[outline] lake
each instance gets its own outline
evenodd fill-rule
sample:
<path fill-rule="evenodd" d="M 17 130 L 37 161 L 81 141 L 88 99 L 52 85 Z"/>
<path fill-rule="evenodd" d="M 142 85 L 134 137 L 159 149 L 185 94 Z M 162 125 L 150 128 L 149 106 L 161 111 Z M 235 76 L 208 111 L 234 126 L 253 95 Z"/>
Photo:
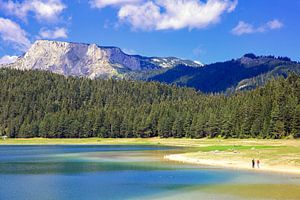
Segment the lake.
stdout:
<path fill-rule="evenodd" d="M 228 170 L 197 166 L 172 162 L 163 160 L 163 155 L 184 151 L 180 149 L 171 147 L 147 146 L 83 145 L 47 145 L 41 146 L 37 145 L 21 146 L 5 145 L 0 147 L 0 200 L 63 200 L 70 199 L 74 200 L 127 199 L 227 199 L 300 199 L 300 176 L 233 170 Z"/>

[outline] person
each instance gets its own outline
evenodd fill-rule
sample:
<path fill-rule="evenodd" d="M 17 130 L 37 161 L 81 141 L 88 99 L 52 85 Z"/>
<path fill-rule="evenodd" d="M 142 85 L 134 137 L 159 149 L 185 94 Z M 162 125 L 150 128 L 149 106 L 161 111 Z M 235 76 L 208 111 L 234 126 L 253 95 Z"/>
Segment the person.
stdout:
<path fill-rule="evenodd" d="M 260 162 L 261 161 L 257 160 L 257 168 L 260 168 Z"/>
<path fill-rule="evenodd" d="M 252 168 L 255 168 L 255 161 L 256 160 L 252 159 Z"/>

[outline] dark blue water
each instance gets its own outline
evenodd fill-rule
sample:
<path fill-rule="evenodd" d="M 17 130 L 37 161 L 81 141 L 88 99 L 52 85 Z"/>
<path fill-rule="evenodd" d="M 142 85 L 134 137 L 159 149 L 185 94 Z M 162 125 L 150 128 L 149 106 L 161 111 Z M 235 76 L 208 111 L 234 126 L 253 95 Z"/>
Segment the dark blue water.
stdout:
<path fill-rule="evenodd" d="M 169 199 L 177 199 L 181 199 L 179 194 L 189 191 L 194 187 L 210 185 L 225 184 L 241 184 L 245 183 L 260 184 L 279 183 L 298 184 L 299 179 L 283 176 L 263 174 L 256 174 L 248 172 L 234 171 L 215 169 L 208 169 L 187 165 L 181 165 L 169 162 L 166 162 L 161 159 L 164 154 L 176 151 L 176 149 L 160 147 L 146 146 L 85 146 L 79 145 L 77 146 L 0 146 L 0 200 L 64 200 L 68 199 L 77 200 L 122 199 Z M 212 195 L 217 199 L 226 199 L 226 197 L 222 196 Z M 198 199 L 201 197 L 190 195 L 188 199 Z M 199 195 L 204 195 L 199 189 Z"/>

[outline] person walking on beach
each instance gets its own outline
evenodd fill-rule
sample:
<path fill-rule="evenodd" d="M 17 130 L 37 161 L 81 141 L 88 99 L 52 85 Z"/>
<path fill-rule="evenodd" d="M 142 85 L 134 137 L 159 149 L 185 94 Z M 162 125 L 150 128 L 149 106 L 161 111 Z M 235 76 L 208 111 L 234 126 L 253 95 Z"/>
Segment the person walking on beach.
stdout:
<path fill-rule="evenodd" d="M 257 160 L 257 168 L 260 168 L 260 162 L 261 161 Z"/>
<path fill-rule="evenodd" d="M 252 168 L 255 168 L 255 161 L 256 160 L 252 159 Z"/>

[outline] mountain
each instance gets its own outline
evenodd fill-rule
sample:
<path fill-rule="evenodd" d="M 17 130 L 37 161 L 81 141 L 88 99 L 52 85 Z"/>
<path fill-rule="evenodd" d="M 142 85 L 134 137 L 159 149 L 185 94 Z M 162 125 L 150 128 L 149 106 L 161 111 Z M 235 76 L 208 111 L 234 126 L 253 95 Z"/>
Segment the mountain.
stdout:
<path fill-rule="evenodd" d="M 93 44 L 72 43 L 46 40 L 37 40 L 25 54 L 17 59 L 17 61 L 13 63 L 4 65 L 0 65 L 0 67 L 6 67 L 23 70 L 44 70 L 67 76 L 76 76 L 93 78 L 102 77 L 114 77 L 116 78 L 121 77 L 125 74 L 131 72 L 139 72 L 151 70 L 155 70 L 174 67 L 178 65 L 182 65 L 196 67 L 202 66 L 202 64 L 197 62 L 171 57 L 162 58 L 158 57 L 147 57 L 136 55 L 129 55 L 125 53 L 118 47 L 104 47 Z"/>
<path fill-rule="evenodd" d="M 182 86 L 192 87 L 203 92 L 209 93 L 214 92 L 232 92 L 238 90 L 245 90 L 254 88 L 265 84 L 266 82 L 275 77 L 282 76 L 286 77 L 289 73 L 293 72 L 300 75 L 300 63 L 292 61 L 286 57 L 262 56 L 257 56 L 253 54 L 246 54 L 241 58 L 224 62 L 220 62 L 204 66 L 204 67 L 197 68 L 181 65 L 179 65 L 173 68 L 165 70 L 158 74 L 150 74 L 143 76 L 144 80 L 151 81 L 155 81 Z"/>
<path fill-rule="evenodd" d="M 191 87 L 206 93 L 219 92 L 224 92 L 231 93 L 236 91 L 252 89 L 265 84 L 266 82 L 275 77 L 282 76 L 286 77 L 291 71 L 300 75 L 300 63 L 292 61 L 286 57 L 262 56 L 257 56 L 253 54 L 247 54 L 240 58 L 224 62 L 220 62 L 207 65 L 203 65 L 195 61 L 185 60 L 173 57 L 148 57 L 137 55 L 129 55 L 125 53 L 118 47 L 105 47 L 92 44 L 73 43 L 44 40 L 37 40 L 27 52 L 13 63 L 0 66 L 10 68 L 24 70 L 39 70 L 48 71 L 66 76 L 88 77 L 92 79 L 99 78 L 110 78 L 149 81 L 155 81 L 180 86 Z"/>

